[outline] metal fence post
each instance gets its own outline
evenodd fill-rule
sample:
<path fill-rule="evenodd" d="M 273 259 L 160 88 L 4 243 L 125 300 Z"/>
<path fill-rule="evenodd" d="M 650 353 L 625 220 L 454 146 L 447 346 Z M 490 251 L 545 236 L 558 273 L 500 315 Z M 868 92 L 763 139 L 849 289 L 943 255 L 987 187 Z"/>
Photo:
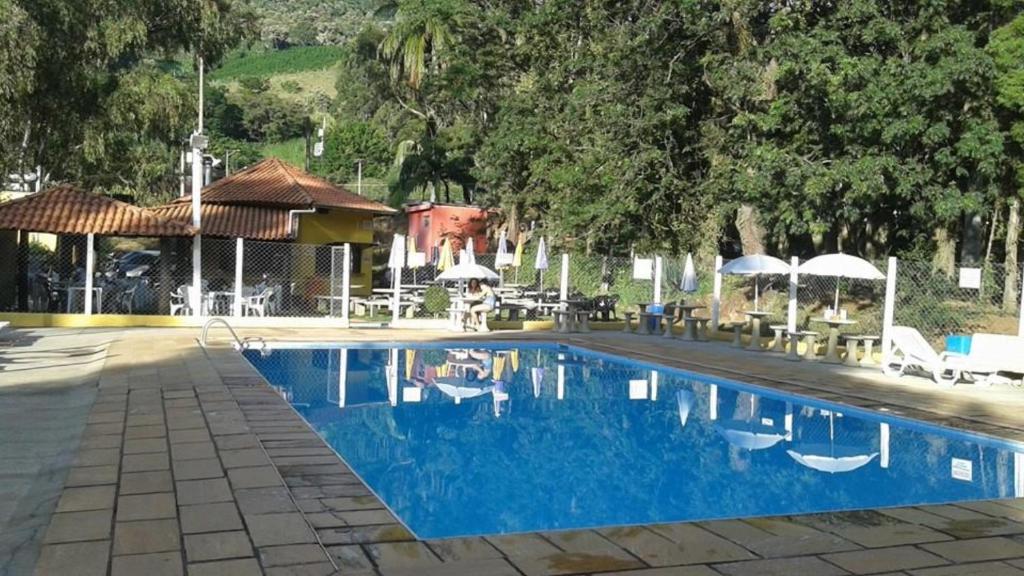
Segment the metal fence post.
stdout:
<path fill-rule="evenodd" d="M 349 325 L 350 301 L 350 282 L 351 260 L 351 248 L 349 242 L 343 245 L 342 294 L 342 320 L 347 328 Z"/>
<path fill-rule="evenodd" d="M 886 288 L 883 317 L 883 329 L 881 346 L 882 364 L 883 367 L 887 366 L 892 344 L 892 329 L 894 321 L 894 311 L 896 295 L 897 257 L 889 257 L 886 281 Z"/>
<path fill-rule="evenodd" d="M 1018 336 L 1024 336 L 1024 269 L 1022 269 L 1021 274 L 1022 281 L 1018 285 L 1018 289 L 1020 292 L 1020 304 L 1018 308 L 1019 321 L 1018 322 Z"/>
<path fill-rule="evenodd" d="M 799 269 L 799 257 L 791 257 L 790 268 L 789 291 L 789 296 L 787 320 L 787 332 L 796 332 L 798 304 Z"/>
<path fill-rule="evenodd" d="M 95 252 L 94 241 L 95 237 L 93 233 L 88 233 L 86 243 L 86 259 L 85 274 L 84 297 L 84 311 L 85 315 L 92 315 L 95 262 Z M 70 298 L 70 290 L 69 292 L 69 300 Z"/>
<path fill-rule="evenodd" d="M 244 239 L 240 237 L 236 239 L 236 246 L 234 286 L 234 296 L 232 310 L 233 317 L 242 317 L 243 281 L 244 247 Z"/>
<path fill-rule="evenodd" d="M 561 306 L 563 310 L 566 309 L 568 297 L 569 279 L 569 255 L 563 252 L 562 256 L 560 282 L 560 294 Z"/>
<path fill-rule="evenodd" d="M 715 259 L 714 270 L 713 293 L 711 307 L 711 330 L 712 334 L 717 333 L 719 324 L 720 314 L 722 282 L 722 277 L 720 270 L 723 264 L 723 259 L 721 255 L 717 255 Z"/>
<path fill-rule="evenodd" d="M 402 278 L 402 270 L 405 262 L 399 262 L 397 267 L 391 269 L 393 277 L 392 311 L 392 327 L 396 326 L 399 320 L 400 314 L 400 298 Z M 402 241 L 404 244 L 404 239 Z"/>
<path fill-rule="evenodd" d="M 662 287 L 661 285 L 663 270 L 663 262 L 661 256 L 656 256 L 654 264 L 654 276 L 653 299 L 654 304 L 661 304 Z"/>

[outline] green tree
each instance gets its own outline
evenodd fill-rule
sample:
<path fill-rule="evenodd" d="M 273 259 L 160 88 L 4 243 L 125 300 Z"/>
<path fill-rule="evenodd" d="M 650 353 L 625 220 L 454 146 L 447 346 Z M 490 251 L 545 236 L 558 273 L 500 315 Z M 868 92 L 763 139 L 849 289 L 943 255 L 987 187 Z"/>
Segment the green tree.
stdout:
<path fill-rule="evenodd" d="M 356 178 L 357 160 L 363 160 L 363 176 L 369 178 L 383 177 L 387 171 L 391 156 L 389 143 L 386 134 L 379 128 L 369 122 L 338 120 L 333 127 L 329 128 L 325 137 L 324 154 L 317 169 L 339 182 L 349 182 Z"/>

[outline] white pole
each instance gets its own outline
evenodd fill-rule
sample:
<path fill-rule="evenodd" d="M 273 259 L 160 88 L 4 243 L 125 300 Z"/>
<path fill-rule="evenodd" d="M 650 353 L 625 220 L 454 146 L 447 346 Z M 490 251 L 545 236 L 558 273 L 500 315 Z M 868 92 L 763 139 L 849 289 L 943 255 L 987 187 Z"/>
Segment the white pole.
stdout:
<path fill-rule="evenodd" d="M 401 271 L 402 273 L 401 263 L 397 268 L 392 269 L 393 277 L 393 284 L 392 317 L 392 327 L 396 327 L 400 316 L 400 303 L 401 281 Z"/>
<path fill-rule="evenodd" d="M 244 239 L 240 237 L 236 239 L 235 275 L 234 282 L 234 294 L 232 314 L 235 317 L 242 317 L 243 283 L 244 245 Z"/>
<path fill-rule="evenodd" d="M 569 279 L 569 255 L 563 252 L 562 256 L 560 284 L 560 297 L 562 310 L 565 310 L 567 306 L 566 301 L 568 299 Z"/>
<path fill-rule="evenodd" d="M 362 160 L 357 160 L 357 194 L 361 196 L 362 194 Z"/>
<path fill-rule="evenodd" d="M 1020 498 L 1024 497 L 1024 453 L 1019 453 L 1014 453 L 1014 498 Z"/>
<path fill-rule="evenodd" d="M 888 423 L 879 423 L 880 439 L 880 458 L 879 463 L 881 468 L 888 469 L 890 464 L 890 427 Z"/>
<path fill-rule="evenodd" d="M 1021 278 L 1021 282 L 1017 284 L 1021 294 L 1020 301 L 1020 305 L 1018 309 L 1019 318 L 1018 329 L 1018 336 L 1024 336 L 1024 267 L 1022 267 Z"/>
<path fill-rule="evenodd" d="M 713 421 L 717 420 L 718 416 L 718 386 L 712 383 L 709 387 L 709 419 Z"/>
<path fill-rule="evenodd" d="M 94 233 L 88 233 L 86 245 L 86 257 L 84 295 L 84 311 L 85 315 L 92 315 L 93 303 L 94 272 L 95 266 Z"/>
<path fill-rule="evenodd" d="M 791 258 L 790 268 L 789 291 L 789 296 L 787 320 L 787 331 L 792 332 L 796 331 L 798 303 L 799 263 L 799 257 L 795 256 Z"/>
<path fill-rule="evenodd" d="M 565 367 L 563 362 L 559 362 L 557 368 L 556 397 L 559 400 L 563 400 L 565 393 Z M 565 359 L 565 354 L 559 354 L 558 358 L 560 361 Z"/>
<path fill-rule="evenodd" d="M 661 256 L 656 256 L 654 264 L 654 276 L 653 299 L 654 304 L 660 304 L 661 300 L 661 285 L 663 269 L 662 268 L 663 264 Z"/>
<path fill-rule="evenodd" d="M 715 259 L 714 279 L 713 284 L 713 292 L 711 310 L 711 332 L 717 334 L 720 317 L 721 296 L 722 284 L 722 276 L 720 272 L 723 264 L 722 256 L 718 255 Z"/>
<path fill-rule="evenodd" d="M 339 352 L 339 365 L 340 372 L 339 374 L 338 405 L 341 409 L 346 406 L 347 386 L 348 349 L 342 348 Z"/>
<path fill-rule="evenodd" d="M 351 259 L 351 249 L 350 244 L 346 243 L 343 247 L 342 293 L 342 319 L 346 327 L 349 327 L 350 295 L 350 281 Z"/>
<path fill-rule="evenodd" d="M 886 284 L 886 291 L 884 305 L 882 343 L 881 349 L 883 367 L 888 366 L 888 360 L 891 352 L 892 342 L 892 329 L 894 321 L 894 310 L 896 293 L 897 257 L 889 257 Z"/>
<path fill-rule="evenodd" d="M 201 194 L 203 175 L 203 151 L 199 146 L 199 139 L 194 137 L 192 143 L 192 195 L 191 199 L 192 217 L 192 224 L 197 230 L 201 230 Z M 201 259 L 201 235 L 197 233 L 193 238 L 192 247 L 192 288 L 190 305 L 195 316 L 202 315 L 201 304 L 202 293 L 201 272 L 202 268 Z M 198 128 L 194 136 L 201 136 L 203 128 L 203 57 L 198 58 L 199 84 Z"/>

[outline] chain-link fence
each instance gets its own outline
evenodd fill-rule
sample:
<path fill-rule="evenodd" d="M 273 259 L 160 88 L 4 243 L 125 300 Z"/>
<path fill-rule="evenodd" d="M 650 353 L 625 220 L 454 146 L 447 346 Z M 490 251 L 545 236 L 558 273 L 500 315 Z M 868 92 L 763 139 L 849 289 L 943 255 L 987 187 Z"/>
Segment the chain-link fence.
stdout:
<path fill-rule="evenodd" d="M 1000 264 L 992 264 L 976 269 L 959 269 L 956 275 L 937 269 L 931 262 L 918 262 L 899 260 L 897 268 L 896 298 L 894 312 L 894 324 L 914 327 L 938 349 L 943 349 L 945 336 L 980 332 L 1002 334 L 1017 334 L 1020 293 L 1019 279 L 1015 273 L 1008 284 L 1005 267 Z M 962 278 L 959 270 L 964 270 Z"/>

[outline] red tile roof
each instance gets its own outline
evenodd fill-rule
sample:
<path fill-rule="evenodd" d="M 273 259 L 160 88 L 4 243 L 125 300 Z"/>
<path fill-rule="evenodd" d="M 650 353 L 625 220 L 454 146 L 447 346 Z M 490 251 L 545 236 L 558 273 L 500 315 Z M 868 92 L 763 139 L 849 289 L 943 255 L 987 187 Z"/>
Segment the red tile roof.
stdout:
<path fill-rule="evenodd" d="M 202 235 L 207 236 L 238 237 L 255 240 L 288 240 L 292 239 L 288 229 L 288 208 L 219 204 L 208 204 L 204 202 L 201 209 Z M 153 212 L 168 219 L 183 223 L 191 223 L 192 219 L 191 202 L 179 201 L 155 208 Z"/>
<path fill-rule="evenodd" d="M 149 210 L 128 204 L 109 197 L 85 191 L 70 185 L 60 185 L 38 193 L 0 204 L 0 229 L 63 234 L 84 234 L 93 233 L 98 235 L 123 236 L 181 237 L 194 235 L 195 229 L 186 223 L 176 222 L 162 217 Z"/>
<path fill-rule="evenodd" d="M 202 193 L 202 203 L 239 204 L 293 208 L 336 208 L 386 214 L 398 212 L 388 206 L 353 193 L 328 181 L 304 172 L 278 159 L 268 159 L 237 173 L 217 181 L 205 188 Z"/>

